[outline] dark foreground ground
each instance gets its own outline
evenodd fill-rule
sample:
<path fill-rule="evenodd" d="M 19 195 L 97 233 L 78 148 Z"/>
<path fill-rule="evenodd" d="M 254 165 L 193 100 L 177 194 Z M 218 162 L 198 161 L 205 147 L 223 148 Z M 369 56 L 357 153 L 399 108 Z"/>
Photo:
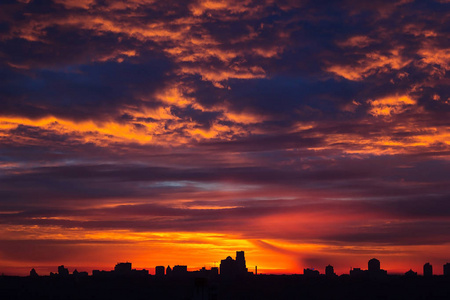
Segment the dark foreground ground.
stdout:
<path fill-rule="evenodd" d="M 282 276 L 271 276 L 259 275 L 243 279 L 229 280 L 198 278 L 157 278 L 153 277 L 139 278 L 96 278 L 91 276 L 82 278 L 68 277 L 40 277 L 36 278 L 0 276 L 0 300 L 17 299 L 90 299 L 107 300 L 122 299 L 206 299 L 331 299 L 446 299 L 450 299 L 450 278 L 436 276 L 431 278 L 416 277 L 412 278 L 392 276 L 377 279 L 341 277 L 337 278 L 307 278 L 298 275 Z"/>

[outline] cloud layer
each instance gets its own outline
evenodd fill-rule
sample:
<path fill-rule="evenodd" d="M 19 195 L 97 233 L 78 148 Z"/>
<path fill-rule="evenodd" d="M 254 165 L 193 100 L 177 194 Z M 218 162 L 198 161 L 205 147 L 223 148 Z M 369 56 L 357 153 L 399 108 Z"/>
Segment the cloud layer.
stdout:
<path fill-rule="evenodd" d="M 296 272 L 317 262 L 333 263 L 338 271 L 346 272 L 353 256 L 358 264 L 376 255 L 388 263 L 387 269 L 402 271 L 430 260 L 438 265 L 448 260 L 450 229 L 450 175 L 449 72 L 450 68 L 449 3 L 445 1 L 397 1 L 387 4 L 382 1 L 334 1 L 324 6 L 314 1 L 181 1 L 13 0 L 0 3 L 0 219 L 3 240 L 0 244 L 0 267 L 17 273 L 20 267 L 46 266 L 66 260 L 73 265 L 104 266 L 121 258 L 135 261 L 143 267 L 159 263 L 175 263 L 180 251 L 187 254 L 180 260 L 194 267 L 215 261 L 240 248 L 250 253 L 248 260 L 263 269 Z M 148 247 L 158 250 L 152 259 L 143 255 Z M 117 246 L 115 252 L 108 248 L 110 242 Z M 29 244 L 37 249 L 29 256 Z"/>

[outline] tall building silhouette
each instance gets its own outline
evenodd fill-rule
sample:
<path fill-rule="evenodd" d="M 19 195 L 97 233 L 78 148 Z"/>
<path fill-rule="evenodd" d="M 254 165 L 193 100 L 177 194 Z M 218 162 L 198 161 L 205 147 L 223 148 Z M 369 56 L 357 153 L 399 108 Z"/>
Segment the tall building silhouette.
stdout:
<path fill-rule="evenodd" d="M 368 271 L 371 272 L 376 272 L 380 271 L 380 261 L 378 259 L 374 258 L 373 258 L 368 261 Z"/>
<path fill-rule="evenodd" d="M 157 277 L 161 277 L 165 275 L 165 267 L 163 266 L 156 266 L 155 269 L 155 274 Z"/>
<path fill-rule="evenodd" d="M 241 276 L 247 274 L 248 272 L 245 259 L 244 251 L 237 251 L 236 254 L 236 260 L 235 260 L 230 256 L 228 256 L 225 260 L 221 260 L 220 268 L 220 272 L 221 276 L 226 277 L 230 277 Z"/>
<path fill-rule="evenodd" d="M 443 275 L 447 277 L 450 277 L 450 263 L 447 263 L 443 265 Z"/>
<path fill-rule="evenodd" d="M 238 272 L 246 273 L 247 271 L 245 258 L 244 251 L 237 251 L 236 254 L 236 265 L 238 269 Z"/>
<path fill-rule="evenodd" d="M 432 266 L 431 264 L 427 262 L 423 267 L 423 276 L 426 277 L 431 277 L 433 275 Z"/>
<path fill-rule="evenodd" d="M 33 267 L 30 271 L 30 272 L 29 276 L 34 278 L 39 276 Z"/>
<path fill-rule="evenodd" d="M 329 265 L 325 267 L 325 275 L 329 277 L 331 277 L 336 276 L 336 275 L 334 271 L 334 267 L 331 265 Z"/>
<path fill-rule="evenodd" d="M 378 277 L 387 275 L 387 271 L 382 269 L 381 269 L 379 260 L 375 258 L 373 258 L 368 261 L 368 268 L 367 272 L 370 277 Z"/>
<path fill-rule="evenodd" d="M 221 260 L 220 269 L 220 274 L 222 277 L 226 277 L 235 275 L 236 271 L 236 261 L 230 256 L 228 256 L 225 260 Z"/>
<path fill-rule="evenodd" d="M 58 275 L 63 276 L 68 276 L 69 274 L 69 273 L 68 269 L 63 266 L 65 265 L 60 265 L 62 266 L 58 266 Z"/>

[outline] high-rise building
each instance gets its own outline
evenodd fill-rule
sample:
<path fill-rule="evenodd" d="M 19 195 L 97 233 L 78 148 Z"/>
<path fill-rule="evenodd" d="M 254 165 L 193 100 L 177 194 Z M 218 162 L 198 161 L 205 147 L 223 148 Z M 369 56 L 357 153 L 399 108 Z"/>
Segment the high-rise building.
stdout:
<path fill-rule="evenodd" d="M 58 275 L 63 276 L 68 276 L 69 274 L 69 273 L 68 269 L 63 266 L 65 265 L 60 265 L 62 266 L 58 266 Z"/>
<path fill-rule="evenodd" d="M 447 263 L 443 265 L 443 275 L 447 277 L 450 277 L 450 263 Z"/>
<path fill-rule="evenodd" d="M 247 272 L 246 263 L 245 258 L 244 251 L 236 251 L 236 261 L 237 271 L 240 272 L 244 273 Z"/>
<path fill-rule="evenodd" d="M 433 275 L 432 266 L 431 264 L 427 262 L 423 267 L 423 276 L 426 277 L 431 277 Z"/>
<path fill-rule="evenodd" d="M 228 256 L 225 260 L 221 260 L 220 268 L 220 272 L 221 276 L 226 277 L 231 277 L 240 276 L 244 275 L 248 273 L 248 270 L 246 266 L 245 256 L 244 251 L 237 251 L 236 254 L 236 260 L 235 260 L 230 256 Z"/>
<path fill-rule="evenodd" d="M 34 268 L 33 267 L 30 271 L 30 275 L 28 276 L 33 277 L 38 277 L 38 275 Z"/>
<path fill-rule="evenodd" d="M 165 267 L 163 266 L 156 266 L 155 269 L 155 274 L 157 277 L 161 277 L 165 275 Z"/>
<path fill-rule="evenodd" d="M 379 260 L 375 258 L 373 258 L 368 261 L 368 266 L 367 275 L 371 277 L 381 277 L 387 275 L 387 271 L 382 269 L 381 269 Z"/>
<path fill-rule="evenodd" d="M 368 261 L 368 271 L 371 272 L 379 272 L 380 270 L 380 261 L 378 259 L 374 258 L 372 258 L 372 259 Z"/>
<path fill-rule="evenodd" d="M 236 267 L 236 261 L 230 256 L 229 255 L 226 259 L 222 260 L 221 259 L 220 268 L 220 275 L 223 277 L 230 277 L 234 275 Z"/>
<path fill-rule="evenodd" d="M 325 272 L 326 276 L 330 277 L 335 276 L 336 276 L 335 272 L 334 271 L 334 267 L 330 265 L 329 265 L 325 267 Z"/>

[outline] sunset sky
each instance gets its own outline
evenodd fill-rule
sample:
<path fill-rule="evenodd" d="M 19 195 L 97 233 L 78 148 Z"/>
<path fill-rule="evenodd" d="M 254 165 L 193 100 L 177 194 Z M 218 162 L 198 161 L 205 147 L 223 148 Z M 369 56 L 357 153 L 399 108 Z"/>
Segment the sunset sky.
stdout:
<path fill-rule="evenodd" d="M 442 274 L 442 265 L 450 260 L 450 1 L 388 1 L 228 0 L 157 1 L 141 0 L 2 0 L 0 6 L 0 273 L 26 276 L 32 267 L 42 276 L 54 271 L 63 263 L 71 271 L 111 270 L 118 261 L 131 261 L 134 268 L 152 270 L 158 265 L 188 264 L 189 269 L 210 268 L 238 250 L 246 251 L 247 267 L 266 273 L 302 273 L 304 268 L 314 268 L 322 272 L 331 263 L 338 274 L 348 273 L 351 267 L 367 268 L 367 261 L 375 256 L 389 273 L 403 273 L 411 268 L 421 275 L 423 263 L 430 262 L 436 274 Z"/>

